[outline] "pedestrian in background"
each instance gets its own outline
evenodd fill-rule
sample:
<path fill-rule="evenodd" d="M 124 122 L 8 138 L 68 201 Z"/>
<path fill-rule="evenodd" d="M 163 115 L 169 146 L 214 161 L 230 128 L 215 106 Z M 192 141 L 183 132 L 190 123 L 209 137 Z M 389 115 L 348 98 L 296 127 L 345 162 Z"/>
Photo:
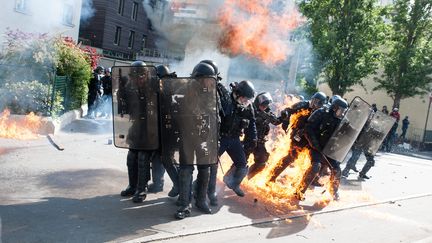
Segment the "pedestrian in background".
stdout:
<path fill-rule="evenodd" d="M 103 89 L 102 104 L 102 112 L 101 116 L 107 118 L 111 118 L 112 112 L 112 85 L 111 68 L 108 68 L 104 70 L 104 75 L 101 79 L 101 84 Z"/>
<path fill-rule="evenodd" d="M 402 122 L 402 133 L 400 137 L 401 139 L 402 137 L 404 142 L 406 135 L 408 127 L 410 123 L 408 119 L 408 115 L 407 117 L 406 115 Z"/>
<path fill-rule="evenodd" d="M 384 105 L 382 109 L 382 112 L 387 115 L 389 115 L 389 110 L 388 112 L 387 106 Z"/>

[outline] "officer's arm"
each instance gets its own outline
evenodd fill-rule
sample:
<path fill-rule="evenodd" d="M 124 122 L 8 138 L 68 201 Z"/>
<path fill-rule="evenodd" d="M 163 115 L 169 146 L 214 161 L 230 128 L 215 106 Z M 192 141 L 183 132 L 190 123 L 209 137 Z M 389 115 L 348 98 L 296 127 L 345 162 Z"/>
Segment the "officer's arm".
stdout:
<path fill-rule="evenodd" d="M 320 151 L 322 150 L 321 146 L 319 142 L 317 131 L 319 131 L 319 127 L 322 121 L 323 115 L 324 114 L 323 110 L 319 109 L 320 110 L 317 110 L 309 117 L 305 126 L 305 131 L 304 135 L 310 146 L 314 149 Z"/>
<path fill-rule="evenodd" d="M 245 147 L 247 144 L 247 147 L 251 148 L 255 148 L 257 144 L 257 138 L 256 121 L 253 109 L 251 109 L 251 111 L 249 119 L 249 124 L 247 129 L 245 129 L 245 139 L 244 141 L 246 142 Z"/>

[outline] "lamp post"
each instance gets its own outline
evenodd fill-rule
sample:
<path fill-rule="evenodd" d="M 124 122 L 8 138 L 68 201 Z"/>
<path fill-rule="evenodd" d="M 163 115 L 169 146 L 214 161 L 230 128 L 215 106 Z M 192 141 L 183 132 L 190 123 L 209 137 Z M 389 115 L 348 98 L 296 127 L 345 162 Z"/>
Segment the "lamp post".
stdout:
<path fill-rule="evenodd" d="M 427 113 L 425 124 L 423 138 L 422 142 L 423 142 L 424 145 L 426 135 L 427 127 L 429 116 L 432 100 L 432 92 L 430 93 L 429 94 L 429 103 Z"/>

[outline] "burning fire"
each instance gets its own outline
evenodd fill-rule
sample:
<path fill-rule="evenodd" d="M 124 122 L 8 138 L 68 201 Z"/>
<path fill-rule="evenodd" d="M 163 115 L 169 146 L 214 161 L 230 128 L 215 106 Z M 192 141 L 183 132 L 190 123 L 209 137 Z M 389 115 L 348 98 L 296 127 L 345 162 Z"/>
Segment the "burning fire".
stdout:
<path fill-rule="evenodd" d="M 291 146 L 291 133 L 298 125 L 299 118 L 310 115 L 310 110 L 302 110 L 290 116 L 290 124 L 286 133 L 280 126 L 274 128 L 269 136 L 269 140 L 266 145 L 270 155 L 265 169 L 250 179 L 245 178 L 242 183 L 243 188 L 250 194 L 260 201 L 280 212 L 286 212 L 286 210 L 299 210 L 298 201 L 295 197 L 295 193 L 300 193 L 304 176 L 311 166 L 311 158 L 309 148 L 303 148 L 299 149 L 297 158 L 279 177 L 274 183 L 269 181 L 272 175 L 273 168 L 280 166 L 281 160 L 289 153 Z M 329 193 L 325 194 L 320 192 L 315 204 L 320 207 L 324 207 L 331 201 Z M 285 97 L 284 105 L 279 104 L 275 110 L 279 112 L 282 108 L 289 107 L 299 100 Z M 228 156 L 224 155 L 221 159 L 223 168 L 229 168 L 232 162 Z M 325 191 L 329 192 L 330 181 L 328 177 L 320 178 L 320 182 L 324 182 L 326 189 Z M 248 161 L 249 166 L 255 162 L 252 155 Z M 222 177 L 222 173 L 218 173 Z"/>
<path fill-rule="evenodd" d="M 222 34 L 219 40 L 219 48 L 221 52 L 233 56 L 241 54 L 245 54 L 258 59 L 269 66 L 285 60 L 290 50 L 288 47 L 289 34 L 302 21 L 298 12 L 294 6 L 276 6 L 276 1 L 270 0 L 226 0 L 220 11 L 218 22 L 222 30 Z"/>
<path fill-rule="evenodd" d="M 41 125 L 41 118 L 37 116 L 32 112 L 27 115 L 22 119 L 20 121 L 16 121 L 9 118 L 10 116 L 10 111 L 6 108 L 0 115 L 0 137 L 5 138 L 23 139 L 21 140 L 29 139 L 33 139 L 37 138 L 37 132 Z"/>

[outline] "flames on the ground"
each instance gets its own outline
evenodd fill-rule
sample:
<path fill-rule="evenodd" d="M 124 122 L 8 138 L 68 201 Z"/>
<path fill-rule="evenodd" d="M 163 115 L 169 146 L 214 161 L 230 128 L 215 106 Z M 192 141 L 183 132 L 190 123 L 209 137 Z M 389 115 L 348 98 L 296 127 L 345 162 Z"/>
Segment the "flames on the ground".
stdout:
<path fill-rule="evenodd" d="M 275 167 L 280 166 L 281 161 L 288 153 L 291 147 L 291 134 L 298 124 L 299 118 L 310 115 L 309 110 L 303 110 L 290 116 L 290 123 L 286 133 L 280 126 L 273 127 L 268 137 L 269 139 L 266 144 L 267 151 L 270 153 L 265 169 L 250 179 L 245 178 L 242 183 L 242 187 L 250 194 L 259 201 L 264 203 L 275 210 L 281 212 L 301 209 L 298 204 L 295 194 L 300 192 L 301 184 L 304 183 L 304 176 L 311 166 L 311 159 L 310 150 L 306 147 L 299 149 L 297 157 L 291 165 L 287 168 L 283 172 L 274 183 L 269 181 L 272 175 L 272 171 Z M 308 195 L 315 200 L 315 206 L 324 207 L 331 201 L 329 192 L 330 181 L 328 175 L 320 179 L 320 182 L 324 184 L 326 189 L 314 191 L 313 195 Z M 284 103 L 276 107 L 275 111 L 279 111 L 286 107 L 289 107 L 298 101 L 291 98 L 286 98 Z M 225 172 L 231 166 L 232 162 L 228 155 L 221 156 L 222 165 Z M 252 154 L 247 162 L 249 166 L 255 162 Z M 223 175 L 219 173 L 221 180 Z M 326 193 L 321 193 L 325 190 Z"/>
<path fill-rule="evenodd" d="M 10 110 L 6 109 L 0 113 L 0 138 L 9 138 L 26 140 L 27 139 L 33 139 L 37 138 L 37 133 L 41 125 L 41 118 L 32 112 L 27 115 L 21 119 L 17 120 L 10 118 Z"/>
<path fill-rule="evenodd" d="M 226 0 L 219 13 L 218 23 L 222 30 L 221 36 L 219 40 L 219 48 L 221 52 L 232 56 L 236 56 L 240 54 L 244 54 L 258 59 L 264 63 L 272 65 L 285 60 L 290 51 L 289 44 L 289 35 L 292 30 L 297 27 L 302 20 L 297 10 L 294 5 L 290 5 L 276 6 L 276 4 L 281 2 L 270 0 L 263 1 L 259 0 Z"/>

